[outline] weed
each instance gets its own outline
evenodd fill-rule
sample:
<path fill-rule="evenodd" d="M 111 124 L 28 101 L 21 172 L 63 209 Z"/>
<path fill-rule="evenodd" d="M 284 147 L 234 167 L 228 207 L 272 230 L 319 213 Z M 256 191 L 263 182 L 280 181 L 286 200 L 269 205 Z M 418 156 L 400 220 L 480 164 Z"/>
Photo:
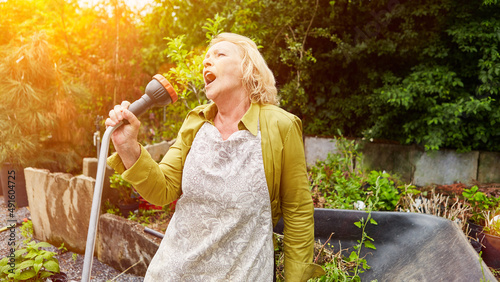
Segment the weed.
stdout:
<path fill-rule="evenodd" d="M 26 239 L 24 241 L 23 239 L 23 244 L 27 244 L 28 242 L 32 241 L 33 237 L 33 224 L 31 220 L 29 220 L 24 222 L 23 221 L 21 228 L 20 228 L 22 236 Z"/>
<path fill-rule="evenodd" d="M 48 243 L 44 242 L 37 243 L 34 241 L 30 241 L 25 247 L 14 252 L 15 258 L 15 262 L 11 262 L 7 256 L 0 261 L 0 281 L 24 281 L 28 280 L 33 281 L 40 281 L 57 273 L 59 273 L 59 261 L 54 257 L 56 253 L 44 250 L 39 248 L 52 246 Z"/>
<path fill-rule="evenodd" d="M 62 254 L 68 252 L 68 250 L 64 245 L 64 241 L 59 248 L 58 246 L 58 248 L 60 252 L 60 254 Z"/>
<path fill-rule="evenodd" d="M 471 209 L 471 207 L 457 199 L 454 201 L 450 201 L 450 197 L 437 193 L 432 190 L 430 195 L 424 195 L 412 185 L 406 185 L 398 204 L 399 211 L 413 212 L 418 213 L 429 214 L 445 218 L 457 223 L 462 230 L 466 232 L 467 224 L 467 216 Z"/>
<path fill-rule="evenodd" d="M 338 153 L 334 154 L 329 153 L 327 157 L 324 161 L 319 161 L 311 169 L 309 174 L 311 186 L 312 197 L 316 207 L 323 208 L 350 209 L 355 209 L 360 207 L 367 206 L 367 202 L 373 197 L 375 190 L 379 189 L 378 201 L 372 203 L 373 210 L 387 210 L 391 211 L 395 209 L 400 197 L 400 192 L 396 185 L 397 179 L 385 172 L 373 171 L 367 174 L 357 168 L 363 159 L 362 153 L 358 152 L 359 148 L 357 143 L 352 140 L 348 140 L 343 137 L 335 138 Z M 377 188 L 375 182 L 379 180 L 379 186 Z"/>

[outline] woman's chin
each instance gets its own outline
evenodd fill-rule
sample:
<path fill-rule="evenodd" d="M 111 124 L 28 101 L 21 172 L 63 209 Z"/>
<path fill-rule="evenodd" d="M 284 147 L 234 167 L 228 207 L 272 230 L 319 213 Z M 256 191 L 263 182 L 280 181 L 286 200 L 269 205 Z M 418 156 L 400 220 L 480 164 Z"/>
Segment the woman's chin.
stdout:
<path fill-rule="evenodd" d="M 216 92 L 215 92 L 211 89 L 206 89 L 205 92 L 207 99 L 214 101 L 214 99 L 217 99 L 217 95 L 218 96 Z"/>

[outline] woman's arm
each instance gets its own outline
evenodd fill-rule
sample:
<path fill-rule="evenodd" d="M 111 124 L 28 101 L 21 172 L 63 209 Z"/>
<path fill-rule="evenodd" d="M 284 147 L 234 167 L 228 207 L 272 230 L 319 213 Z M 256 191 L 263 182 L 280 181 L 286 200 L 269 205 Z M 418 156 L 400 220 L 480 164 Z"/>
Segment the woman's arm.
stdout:
<path fill-rule="evenodd" d="M 302 128 L 301 121 L 296 117 L 285 138 L 283 150 L 281 186 L 281 206 L 283 215 L 284 225 L 285 281 L 307 281 L 309 278 L 324 275 L 322 268 L 317 265 L 313 264 L 314 246 L 314 208 L 309 187 L 302 136 Z"/>
<path fill-rule="evenodd" d="M 189 113 L 178 134 L 176 142 L 171 146 L 162 160 L 159 164 L 153 160 L 148 152 L 141 146 L 136 143 L 139 149 L 138 157 L 132 165 L 127 167 L 119 152 L 108 158 L 108 163 L 118 173 L 122 174 L 123 178 L 130 183 L 144 199 L 153 204 L 160 205 L 165 205 L 177 199 L 182 193 L 181 186 L 183 163 L 189 149 L 190 140 L 194 137 L 197 125 L 202 123 L 196 119 L 197 115 Z"/>
<path fill-rule="evenodd" d="M 182 175 L 181 150 L 180 140 L 178 139 L 172 146 L 159 164 L 153 160 L 149 153 L 144 147 L 140 146 L 140 155 L 136 162 L 126 171 L 124 165 L 119 155 L 115 154 L 108 158 L 108 164 L 118 172 L 127 181 L 134 187 L 141 196 L 149 202 L 156 205 L 165 205 L 177 199 L 181 193 L 181 179 Z"/>

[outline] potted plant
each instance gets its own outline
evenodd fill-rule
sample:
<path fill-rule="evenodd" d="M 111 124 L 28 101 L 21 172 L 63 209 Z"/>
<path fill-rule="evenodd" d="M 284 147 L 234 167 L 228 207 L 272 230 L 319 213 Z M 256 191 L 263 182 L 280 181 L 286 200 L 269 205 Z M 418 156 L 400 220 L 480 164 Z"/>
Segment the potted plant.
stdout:
<path fill-rule="evenodd" d="M 478 245 L 485 263 L 490 267 L 495 268 L 500 268 L 500 198 L 491 197 L 480 191 L 477 186 L 474 186 L 469 189 L 464 189 L 462 194 L 471 207 L 468 223 L 469 227 L 469 235 L 472 245 Z"/>
<path fill-rule="evenodd" d="M 468 218 L 468 222 L 471 233 L 475 233 L 469 236 L 471 236 L 482 231 L 482 230 L 486 224 L 486 219 L 484 211 L 490 211 L 496 209 L 500 203 L 500 198 L 490 197 L 483 192 L 479 191 L 478 186 L 474 186 L 469 189 L 463 189 L 462 195 L 469 204 L 471 208 Z"/>
<path fill-rule="evenodd" d="M 500 207 L 496 207 L 495 211 L 489 211 L 483 212 L 485 217 L 485 225 L 483 229 L 482 252 L 482 257 L 488 266 L 496 269 L 500 269 Z"/>
<path fill-rule="evenodd" d="M 110 178 L 110 187 L 117 190 L 119 194 L 118 206 L 123 217 L 128 217 L 129 213 L 134 211 L 139 208 L 139 194 L 135 191 L 130 183 L 123 179 L 121 175 L 115 172 Z"/>

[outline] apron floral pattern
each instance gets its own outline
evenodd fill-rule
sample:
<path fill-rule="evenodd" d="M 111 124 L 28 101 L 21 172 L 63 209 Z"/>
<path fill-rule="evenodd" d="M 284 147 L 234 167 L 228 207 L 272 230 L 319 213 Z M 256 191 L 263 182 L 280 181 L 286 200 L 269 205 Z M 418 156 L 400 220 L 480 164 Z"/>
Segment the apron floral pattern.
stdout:
<path fill-rule="evenodd" d="M 268 190 L 263 163 L 260 130 L 256 137 L 246 130 L 237 131 L 224 141 L 216 127 L 206 122 L 198 132 L 194 140 L 183 169 L 182 186 L 183 195 L 178 200 L 175 213 L 167 229 L 165 236 L 146 273 L 145 281 L 273 281 L 273 251 L 271 209 Z"/>

